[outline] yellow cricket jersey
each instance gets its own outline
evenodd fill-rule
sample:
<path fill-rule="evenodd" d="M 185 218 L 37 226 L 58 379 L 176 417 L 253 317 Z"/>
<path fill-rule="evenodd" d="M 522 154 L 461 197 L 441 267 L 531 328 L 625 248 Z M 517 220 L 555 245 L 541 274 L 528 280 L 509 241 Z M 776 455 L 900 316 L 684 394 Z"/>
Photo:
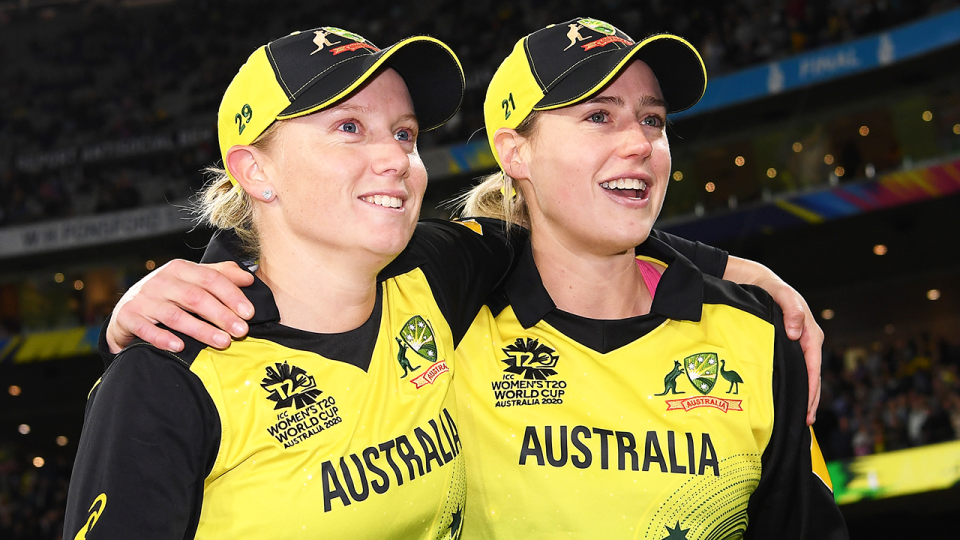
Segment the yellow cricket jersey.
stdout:
<path fill-rule="evenodd" d="M 421 223 L 411 244 L 380 276 L 375 310 L 364 326 L 342 334 L 316 334 L 283 326 L 271 292 L 260 279 L 243 291 L 257 309 L 248 336 L 221 352 L 185 337 L 185 351 L 172 355 L 140 342 L 119 353 L 91 394 L 68 500 L 65 538 L 225 538 L 236 539 L 351 538 L 443 539 L 459 537 L 465 508 L 466 475 L 452 379 L 456 369 L 454 346 L 513 258 L 499 222 L 480 220 L 462 224 L 443 222 Z M 232 234 L 225 232 L 211 242 L 204 261 L 235 260 Z"/>
<path fill-rule="evenodd" d="M 706 275 L 667 246 L 652 238 L 637 251 L 668 266 L 657 288 L 651 315 L 622 320 L 590 320 L 557 310 L 541 282 L 528 247 L 502 292 L 484 307 L 457 349 L 460 432 L 469 471 L 465 538 L 509 539 L 598 538 L 608 539 L 843 538 L 846 533 L 821 462 L 816 472 L 812 463 L 819 452 L 804 421 L 807 391 L 806 374 L 800 346 L 786 338 L 779 309 L 762 290 L 737 286 Z"/>

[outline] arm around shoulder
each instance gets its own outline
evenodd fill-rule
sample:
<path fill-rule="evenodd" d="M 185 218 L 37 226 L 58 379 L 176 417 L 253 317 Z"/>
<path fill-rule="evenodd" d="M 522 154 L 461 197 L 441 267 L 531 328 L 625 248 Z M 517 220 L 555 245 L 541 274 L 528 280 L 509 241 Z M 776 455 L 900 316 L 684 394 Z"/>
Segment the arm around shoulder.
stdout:
<path fill-rule="evenodd" d="M 91 392 L 86 409 L 84 426 L 70 484 L 65 519 L 64 538 L 105 538 L 181 539 L 193 537 L 199 519 L 204 480 L 214 464 L 220 440 L 220 425 L 216 408 L 199 379 L 190 371 L 186 362 L 145 344 L 135 344 L 120 354 Z"/>

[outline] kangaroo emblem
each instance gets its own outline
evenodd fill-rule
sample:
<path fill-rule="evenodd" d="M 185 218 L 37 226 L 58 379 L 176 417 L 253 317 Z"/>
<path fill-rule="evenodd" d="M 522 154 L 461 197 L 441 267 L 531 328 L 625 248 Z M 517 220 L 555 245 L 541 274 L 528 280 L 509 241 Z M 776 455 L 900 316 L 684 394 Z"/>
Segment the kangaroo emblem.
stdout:
<path fill-rule="evenodd" d="M 309 54 L 312 55 L 321 51 L 325 45 L 329 47 L 340 43 L 340 41 L 335 42 L 331 43 L 327 37 L 330 33 L 324 30 L 314 31 L 315 37 L 312 41 L 319 47 L 314 51 Z"/>
<path fill-rule="evenodd" d="M 584 41 L 586 38 L 580 36 L 579 31 L 584 27 L 578 24 L 568 24 L 570 29 L 567 34 L 567 38 L 570 39 L 570 44 L 563 50 L 565 51 L 580 41 Z"/>
<path fill-rule="evenodd" d="M 671 372 L 666 375 L 664 379 L 664 383 L 665 387 L 663 392 L 659 394 L 654 394 L 657 396 L 665 395 L 669 393 L 676 394 L 682 394 L 686 392 L 678 392 L 676 389 L 676 379 L 684 372 L 679 361 L 675 360 L 675 364 Z"/>
<path fill-rule="evenodd" d="M 405 353 L 408 347 L 406 343 L 399 338 L 395 338 L 400 346 L 397 359 L 404 371 L 404 373 L 400 378 L 404 378 L 411 372 L 413 372 L 420 368 L 420 366 L 413 367 L 406 357 Z"/>

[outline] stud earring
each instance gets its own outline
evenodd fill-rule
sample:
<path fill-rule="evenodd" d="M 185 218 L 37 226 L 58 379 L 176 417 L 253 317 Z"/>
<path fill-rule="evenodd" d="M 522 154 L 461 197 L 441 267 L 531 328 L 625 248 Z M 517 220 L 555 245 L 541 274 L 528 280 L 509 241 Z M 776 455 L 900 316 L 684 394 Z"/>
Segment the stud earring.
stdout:
<path fill-rule="evenodd" d="M 272 191 L 268 189 L 267 189 L 262 192 L 262 194 L 263 198 L 267 201 L 271 200 L 271 199 L 273 195 Z"/>

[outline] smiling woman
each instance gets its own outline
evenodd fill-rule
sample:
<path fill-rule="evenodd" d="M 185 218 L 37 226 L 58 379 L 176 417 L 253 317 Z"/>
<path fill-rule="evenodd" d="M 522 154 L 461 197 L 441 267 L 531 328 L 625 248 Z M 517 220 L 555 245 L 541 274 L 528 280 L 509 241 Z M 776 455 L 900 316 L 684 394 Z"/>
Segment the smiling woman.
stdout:
<path fill-rule="evenodd" d="M 416 223 L 427 180 L 416 146 L 418 130 L 434 128 L 453 116 L 459 105 L 465 80 L 455 55 L 433 38 L 410 38 L 383 50 L 350 31 L 326 27 L 277 39 L 254 52 L 227 89 L 219 112 L 219 134 L 225 169 L 217 170 L 200 198 L 199 215 L 218 229 L 203 258 L 207 262 L 235 261 L 254 282 L 243 291 L 252 312 L 249 336 L 224 352 L 182 336 L 184 348 L 176 354 L 139 342 L 117 354 L 90 396 L 67 506 L 64 536 L 72 538 L 289 538 L 302 535 L 353 538 L 439 538 L 459 535 L 465 498 L 465 473 L 452 384 L 455 345 L 485 297 L 511 263 L 501 224 Z"/>
<path fill-rule="evenodd" d="M 666 194 L 671 167 L 665 115 L 695 105 L 705 89 L 706 74 L 696 49 L 677 36 L 659 35 L 637 42 L 613 26 L 594 19 L 579 19 L 547 27 L 522 38 L 491 79 L 484 108 L 488 136 L 501 169 L 466 196 L 464 214 L 511 219 L 530 227 L 530 237 L 518 264 L 501 291 L 487 302 L 456 351 L 461 370 L 456 379 L 468 476 L 468 502 L 464 538 L 576 537 L 605 538 L 845 538 L 846 534 L 815 439 L 803 420 L 806 388 L 801 349 L 787 338 L 779 309 L 762 290 L 737 286 L 701 272 L 689 260 L 651 234 Z M 726 393 L 716 382 L 718 374 L 731 383 Z"/>
<path fill-rule="evenodd" d="M 614 250 L 623 254 L 644 241 L 659 213 L 666 192 L 671 165 L 669 145 L 665 131 L 666 110 L 655 75 L 645 63 L 638 61 L 631 64 L 598 96 L 577 104 L 538 113 L 533 136 L 514 138 L 504 131 L 499 140 L 509 175 L 520 180 L 521 191 L 535 195 L 526 198 L 532 233 L 548 243 L 541 247 L 545 252 Z M 530 177 L 540 179 L 534 190 L 529 182 Z"/>

